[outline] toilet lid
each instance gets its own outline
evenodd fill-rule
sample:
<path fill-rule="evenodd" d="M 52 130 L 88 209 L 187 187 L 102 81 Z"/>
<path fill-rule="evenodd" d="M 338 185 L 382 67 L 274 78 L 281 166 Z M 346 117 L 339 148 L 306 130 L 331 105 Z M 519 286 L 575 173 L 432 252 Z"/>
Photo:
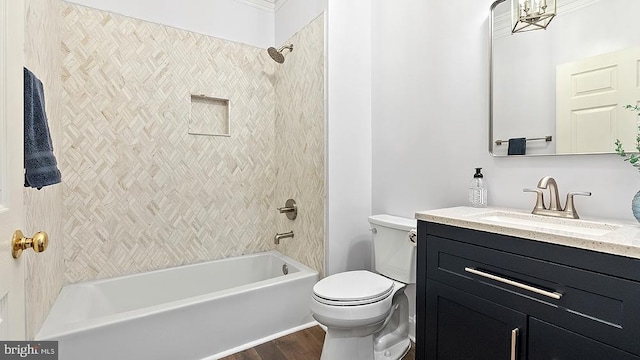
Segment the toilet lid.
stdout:
<path fill-rule="evenodd" d="M 393 292 L 394 282 L 391 280 L 380 275 L 367 271 L 350 271 L 348 272 L 340 273 L 324 278 L 314 285 L 313 289 L 316 299 L 321 302 L 333 305 L 358 305 L 371 303 L 382 300 L 387 297 Z"/>

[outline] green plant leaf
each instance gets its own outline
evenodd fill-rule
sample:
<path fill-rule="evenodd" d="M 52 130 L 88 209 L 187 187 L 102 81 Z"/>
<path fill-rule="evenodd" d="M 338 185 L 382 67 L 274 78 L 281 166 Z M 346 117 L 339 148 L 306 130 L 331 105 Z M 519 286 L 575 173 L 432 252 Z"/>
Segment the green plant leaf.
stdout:
<path fill-rule="evenodd" d="M 640 153 L 640 123 L 638 129 L 636 136 L 636 142 L 635 147 L 638 153 L 627 154 L 624 149 L 622 142 L 618 139 L 616 139 L 615 143 L 615 152 L 620 156 L 624 158 L 624 161 L 628 161 L 632 166 L 636 167 L 640 172 L 640 155 L 637 154 Z M 636 105 L 626 105 L 622 108 L 637 112 L 637 115 L 640 116 L 640 106 Z"/>

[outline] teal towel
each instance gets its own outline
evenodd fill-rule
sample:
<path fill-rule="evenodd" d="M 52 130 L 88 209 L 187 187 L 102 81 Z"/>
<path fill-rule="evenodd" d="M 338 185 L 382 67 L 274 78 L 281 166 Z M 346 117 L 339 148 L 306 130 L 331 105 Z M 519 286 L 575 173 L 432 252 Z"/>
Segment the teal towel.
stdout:
<path fill-rule="evenodd" d="M 24 151 L 25 187 L 30 187 L 40 189 L 44 186 L 56 184 L 61 182 L 61 174 L 57 166 L 57 162 L 53 152 L 53 148 L 48 125 L 48 121 L 45 110 L 45 103 L 43 86 L 40 80 L 28 69 L 24 68 Z"/>

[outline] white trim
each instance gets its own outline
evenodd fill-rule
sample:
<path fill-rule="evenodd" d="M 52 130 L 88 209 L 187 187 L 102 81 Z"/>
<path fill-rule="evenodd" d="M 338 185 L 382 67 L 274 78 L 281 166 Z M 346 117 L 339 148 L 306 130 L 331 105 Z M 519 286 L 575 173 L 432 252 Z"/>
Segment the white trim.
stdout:
<path fill-rule="evenodd" d="M 289 0 L 234 0 L 234 1 L 242 3 L 262 9 L 272 11 L 276 11 L 283 7 Z"/>
<path fill-rule="evenodd" d="M 601 0 L 585 0 L 581 1 L 576 0 L 572 1 L 568 1 L 565 5 L 563 2 L 562 6 L 558 6 L 558 16 L 562 16 L 564 14 L 568 14 L 572 12 L 591 5 L 600 1 Z"/>
<path fill-rule="evenodd" d="M 9 238 L 15 229 L 23 228 L 24 218 L 23 194 L 24 190 L 23 154 L 22 150 L 24 144 L 23 129 L 23 77 L 24 57 L 25 9 L 24 1 L 0 0 L 0 80 L 0 145 L 1 149 L 0 154 L 0 177 L 3 182 L 2 204 L 4 208 L 0 217 L 0 235 L 5 239 Z M 0 317 L 5 320 L 1 336 L 7 340 L 26 340 L 25 295 L 25 259 L 9 259 L 4 245 L 1 252 L 0 271 L 3 275 L 0 281 Z"/>
<path fill-rule="evenodd" d="M 6 81 L 8 78 L 7 62 L 11 62 L 7 58 L 7 53 L 11 50 L 7 41 L 8 25 L 8 17 L 14 14 L 9 13 L 9 4 L 4 1 L 0 5 L 0 13 L 1 19 L 0 26 L 0 78 L 3 79 L 0 92 L 0 141 L 3 145 L 0 145 L 0 212 L 9 211 L 8 206 L 8 195 L 9 177 L 5 174 L 9 174 L 8 156 L 10 148 L 8 145 L 8 119 L 15 114 L 8 114 L 7 103 L 10 101 L 7 99 L 9 92 L 16 89 L 10 89 L 10 84 Z"/>
<path fill-rule="evenodd" d="M 274 0 L 275 4 L 275 9 L 276 11 L 283 7 L 287 2 L 289 0 Z"/>
<path fill-rule="evenodd" d="M 315 321 L 311 321 L 311 322 L 298 326 L 276 333 L 254 341 L 247 343 L 225 351 L 206 357 L 201 360 L 216 360 L 257 346 L 290 334 L 310 328 L 317 325 L 321 325 Z M 322 328 L 326 331 L 326 328 Z"/>
<path fill-rule="evenodd" d="M 263 10 L 267 11 L 274 12 L 276 7 L 275 8 L 274 0 L 232 0 L 234 1 Z"/>

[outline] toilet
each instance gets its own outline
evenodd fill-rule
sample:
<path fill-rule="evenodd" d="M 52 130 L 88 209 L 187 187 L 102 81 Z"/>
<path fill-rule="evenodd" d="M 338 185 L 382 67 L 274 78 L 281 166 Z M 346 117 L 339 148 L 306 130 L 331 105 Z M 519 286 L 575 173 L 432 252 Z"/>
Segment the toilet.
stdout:
<path fill-rule="evenodd" d="M 411 344 L 409 337 L 409 310 L 408 299 L 404 292 L 406 284 L 415 283 L 416 255 L 415 241 L 409 238 L 409 231 L 416 228 L 416 220 L 388 215 L 369 216 L 373 238 L 375 262 L 373 272 L 363 270 L 343 272 L 326 277 L 315 284 L 310 307 L 314 318 L 327 329 L 321 356 L 321 360 L 399 360 L 408 352 Z"/>

